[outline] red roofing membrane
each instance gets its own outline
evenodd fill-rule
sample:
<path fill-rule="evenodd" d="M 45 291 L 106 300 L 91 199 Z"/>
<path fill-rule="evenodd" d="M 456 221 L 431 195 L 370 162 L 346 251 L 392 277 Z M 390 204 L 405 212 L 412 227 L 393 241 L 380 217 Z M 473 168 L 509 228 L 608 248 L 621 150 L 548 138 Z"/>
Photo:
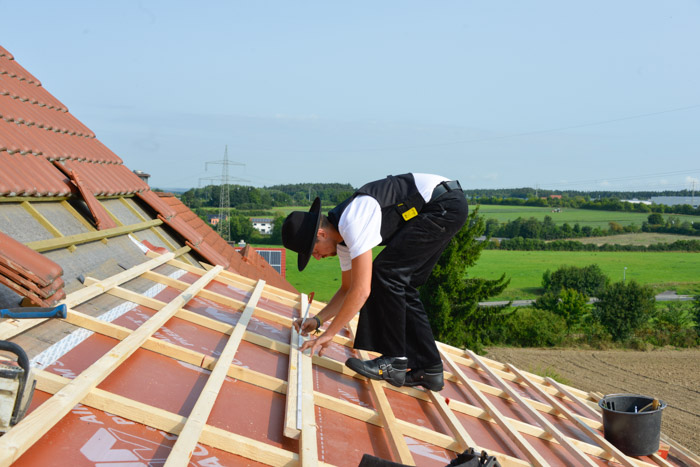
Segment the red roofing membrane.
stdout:
<path fill-rule="evenodd" d="M 176 437 L 92 406 L 78 405 L 13 465 L 45 465 L 47 461 L 59 457 L 72 465 L 92 465 L 96 462 L 140 462 L 147 465 L 162 463 L 167 457 Z M 389 460 L 393 455 L 385 430 L 380 426 L 323 405 L 320 395 L 372 414 L 377 408 L 366 381 L 319 364 L 323 360 L 333 362 L 337 369 L 353 352 L 342 344 L 332 343 L 324 359 L 316 358 L 313 373 L 314 390 L 317 394 L 314 411 L 318 460 L 334 465 L 357 465 L 365 452 Z M 189 416 L 210 374 L 209 370 L 140 348 L 97 386 L 100 390 L 184 417 Z M 225 380 L 207 421 L 208 425 L 293 453 L 299 452 L 299 441 L 284 437 L 285 391 L 268 388 L 228 376 Z M 421 430 L 432 430 L 450 439 L 453 434 L 424 391 L 383 387 L 394 415 L 405 431 L 404 439 L 416 464 L 420 466 L 443 466 L 456 456 L 455 451 L 422 440 Z M 173 316 L 153 337 L 217 359 L 228 339 L 228 335 Z M 288 375 L 289 357 L 286 352 L 244 340 L 240 344 L 232 365 L 271 378 L 283 387 Z M 53 362 L 47 371 L 73 379 L 118 343 L 115 339 L 94 334 Z M 454 410 L 458 419 L 480 447 L 520 459 L 528 458 L 493 421 Z M 234 326 L 242 316 L 240 310 L 196 296 L 184 308 L 196 315 Z M 290 339 L 290 327 L 254 314 L 246 332 L 276 342 L 280 349 L 286 348 Z M 254 461 L 199 443 L 191 461 L 205 465 L 255 465 Z M 557 444 L 523 433 L 527 442 L 552 466 L 576 465 L 566 450 Z M 516 403 L 489 393 L 486 398 L 505 416 L 538 426 Z M 112 322 L 134 331 L 157 311 L 145 306 L 136 306 Z M 441 395 L 448 398 L 450 406 L 481 407 L 455 381 L 447 381 Z M 251 297 L 251 291 L 214 280 L 205 289 L 245 302 Z M 258 302 L 258 308 L 287 319 L 298 316 L 298 310 L 268 297 Z M 585 435 L 557 417 L 546 415 L 566 434 L 585 443 L 592 443 Z M 457 365 L 472 382 L 495 385 L 484 373 L 462 364 Z M 162 302 L 170 302 L 181 291 L 167 287 L 154 297 Z M 525 396 L 538 401 L 537 395 L 519 385 L 511 385 Z M 187 273 L 178 279 L 189 285 L 201 276 Z M 35 397 L 32 411 L 48 396 L 39 392 Z M 595 465 L 610 465 L 605 459 L 588 455 Z M 572 403 L 570 410 L 578 412 Z"/>

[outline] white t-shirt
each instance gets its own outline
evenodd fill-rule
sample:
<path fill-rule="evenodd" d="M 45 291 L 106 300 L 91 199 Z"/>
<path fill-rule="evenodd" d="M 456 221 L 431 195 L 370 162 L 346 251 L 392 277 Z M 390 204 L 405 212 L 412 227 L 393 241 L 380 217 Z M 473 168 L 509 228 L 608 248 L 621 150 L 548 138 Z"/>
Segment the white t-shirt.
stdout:
<path fill-rule="evenodd" d="M 352 269 L 351 260 L 370 250 L 381 243 L 381 223 L 382 219 L 380 206 L 376 199 L 367 195 L 359 195 L 350 202 L 342 214 L 339 221 L 338 230 L 344 241 L 345 245 L 337 245 L 337 252 L 342 272 Z M 437 175 L 414 173 L 414 179 L 418 190 L 426 202 L 430 201 L 434 188 L 440 183 L 449 179 Z"/>

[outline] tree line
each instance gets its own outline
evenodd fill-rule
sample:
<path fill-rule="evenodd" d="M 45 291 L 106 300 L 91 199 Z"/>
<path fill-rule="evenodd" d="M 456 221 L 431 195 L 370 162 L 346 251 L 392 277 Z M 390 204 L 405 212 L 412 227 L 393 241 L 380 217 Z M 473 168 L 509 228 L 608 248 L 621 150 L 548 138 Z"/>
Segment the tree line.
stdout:
<path fill-rule="evenodd" d="M 474 189 L 465 188 L 464 190 L 467 195 L 472 198 L 519 198 L 523 199 L 532 198 L 549 197 L 552 195 L 560 195 L 565 198 L 570 198 L 579 197 L 587 199 L 609 198 L 626 199 L 646 199 L 655 196 L 674 196 L 689 197 L 693 195 L 692 191 L 686 190 L 642 191 L 623 191 L 601 190 L 590 191 L 578 190 L 556 190 L 527 187 L 519 188 Z"/>
<path fill-rule="evenodd" d="M 649 232 L 670 233 L 696 236 L 700 236 L 700 222 L 694 223 L 675 216 L 669 216 L 665 218 L 659 213 L 652 213 L 640 226 L 633 224 L 623 226 L 616 222 L 608 222 L 608 229 L 586 225 L 582 226 L 578 223 L 571 226 L 568 222 L 558 226 L 553 220 L 551 216 L 547 216 L 541 221 L 533 217 L 527 218 L 519 217 L 513 220 L 502 223 L 493 218 L 486 220 L 485 229 L 485 236 L 492 237 L 515 239 L 515 238 L 549 240 L 605 236 L 629 233 Z"/>
<path fill-rule="evenodd" d="M 488 242 L 486 249 L 513 250 L 524 251 L 585 251 L 608 252 L 618 251 L 633 252 L 700 252 L 700 240 L 679 240 L 669 243 L 659 243 L 648 245 L 635 245 L 607 244 L 597 245 L 591 243 L 587 244 L 574 240 L 561 240 L 547 241 L 539 239 L 527 239 L 520 237 L 509 239 L 504 239 Z"/>
<path fill-rule="evenodd" d="M 482 196 L 476 192 L 467 190 L 466 193 L 469 198 L 480 204 L 489 205 L 530 206 L 537 207 L 568 208 L 645 213 L 659 213 L 693 215 L 700 215 L 700 207 L 694 208 L 689 204 L 671 206 L 660 204 L 651 204 L 633 203 L 622 201 L 624 193 L 614 192 L 606 193 L 606 196 L 593 199 L 579 195 L 573 196 L 565 196 L 552 198 L 548 197 L 529 197 L 525 198 L 515 197 Z M 691 193 L 680 192 L 679 196 L 691 197 Z M 661 196 L 659 192 L 650 192 L 650 196 Z"/>
<path fill-rule="evenodd" d="M 309 183 L 305 184 L 296 184 L 278 185 L 260 188 L 234 184 L 228 185 L 229 193 L 229 207 L 244 210 L 261 210 L 284 206 L 308 206 L 315 197 L 320 197 L 323 205 L 336 205 L 352 194 L 354 190 L 350 184 L 327 183 Z M 194 188 L 187 191 L 180 196 L 181 201 L 192 209 L 207 207 L 219 207 L 222 185 L 209 185 L 201 188 Z"/>

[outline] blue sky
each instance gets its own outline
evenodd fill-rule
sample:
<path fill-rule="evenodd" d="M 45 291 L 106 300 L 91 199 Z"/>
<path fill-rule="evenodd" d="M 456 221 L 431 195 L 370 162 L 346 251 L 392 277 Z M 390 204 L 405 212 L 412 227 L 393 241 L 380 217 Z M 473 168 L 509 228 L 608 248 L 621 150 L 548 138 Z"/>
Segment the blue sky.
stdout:
<path fill-rule="evenodd" d="M 152 187 L 194 187 L 222 174 L 220 164 L 205 169 L 205 162 L 221 160 L 227 145 L 230 159 L 246 165 L 230 167 L 230 175 L 255 186 L 308 182 L 342 182 L 356 186 L 391 173 L 428 172 L 455 178 L 471 188 L 534 187 L 557 189 L 678 189 L 700 187 L 700 2 L 679 0 L 503 1 L 210 1 L 45 1 L 23 2 L 0 0 L 0 43 L 131 168 L 152 173 Z"/>

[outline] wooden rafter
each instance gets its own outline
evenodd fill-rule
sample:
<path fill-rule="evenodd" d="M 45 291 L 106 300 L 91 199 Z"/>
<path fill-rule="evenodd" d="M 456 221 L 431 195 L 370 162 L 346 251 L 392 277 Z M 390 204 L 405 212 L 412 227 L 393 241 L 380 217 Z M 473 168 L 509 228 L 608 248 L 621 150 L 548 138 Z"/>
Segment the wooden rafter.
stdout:
<path fill-rule="evenodd" d="M 473 361 L 479 365 L 511 398 L 515 402 L 532 417 L 536 420 L 539 425 L 544 429 L 572 455 L 576 460 L 578 465 L 583 465 L 594 466 L 593 461 L 572 443 L 570 439 L 564 435 L 550 422 L 536 410 L 529 405 L 523 398 L 499 376 L 492 370 L 473 352 L 468 350 L 467 353 Z"/>
<path fill-rule="evenodd" d="M 476 445 L 475 441 L 470 436 L 462 424 L 457 418 L 453 411 L 449 407 L 444 397 L 433 391 L 427 391 L 430 398 L 443 419 L 451 430 L 459 444 L 461 450 L 465 450 Z"/>
<path fill-rule="evenodd" d="M 535 466 L 547 466 L 548 464 L 542 457 L 505 418 L 500 412 L 469 379 L 447 353 L 440 349 L 441 354 L 444 360 L 450 365 L 462 384 L 459 388 L 466 388 L 473 397 L 478 400 L 481 405 L 498 424 L 512 441 L 513 441 Z"/>
<path fill-rule="evenodd" d="M 222 386 L 228 370 L 235 356 L 244 333 L 266 282 L 260 280 L 248 302 L 219 358 L 185 424 L 165 464 L 166 467 L 187 466 L 190 459 Z"/>
<path fill-rule="evenodd" d="M 313 373 L 313 365 L 311 356 L 302 352 L 297 348 L 298 354 L 299 368 L 297 374 L 297 379 L 298 387 L 297 392 L 298 404 L 301 414 L 297 413 L 297 417 L 301 416 L 301 420 L 297 419 L 297 424 L 300 428 L 300 451 L 299 453 L 302 466 L 312 467 L 318 464 L 318 459 L 317 434 L 315 420 L 314 388 Z M 300 299 L 300 310 L 308 302 L 306 294 L 301 294 Z M 289 386 L 293 381 L 289 381 L 287 386 L 289 390 Z M 300 341 L 296 341 L 297 347 Z"/>
<path fill-rule="evenodd" d="M 298 439 L 301 434 L 301 425 L 297 408 L 300 402 L 299 385 L 299 375 L 301 371 L 299 364 L 299 334 L 292 325 L 290 335 L 290 342 L 288 356 L 288 370 L 284 425 L 283 434 L 287 437 L 294 439 Z"/>
<path fill-rule="evenodd" d="M 403 433 L 391 408 L 383 388 L 383 384 L 377 380 L 367 379 L 370 386 L 370 391 L 374 400 L 384 428 L 387 435 L 392 452 L 397 461 L 407 465 L 415 465 L 413 457 L 404 438 Z M 357 352 L 361 360 L 368 360 L 370 357 L 366 350 L 358 350 Z M 351 324 L 348 328 L 354 339 L 356 333 L 356 329 Z"/>
<path fill-rule="evenodd" d="M 120 236 L 139 231 L 163 224 L 160 219 L 150 221 L 98 231 L 94 231 L 86 232 L 74 235 L 59 237 L 46 240 L 42 240 L 26 243 L 25 245 L 38 252 L 48 251 L 62 248 L 66 248 L 72 245 L 77 245 L 101 240 L 113 237 Z"/>
<path fill-rule="evenodd" d="M 508 364 L 507 367 L 511 371 L 530 387 L 535 390 L 538 394 L 544 398 L 561 413 L 581 429 L 592 439 L 607 452 L 618 462 L 627 467 L 636 467 L 640 461 L 629 458 L 610 443 L 597 431 L 592 429 L 580 421 L 579 417 L 565 407 L 565 406 L 535 384 L 525 375 L 512 365 Z"/>

